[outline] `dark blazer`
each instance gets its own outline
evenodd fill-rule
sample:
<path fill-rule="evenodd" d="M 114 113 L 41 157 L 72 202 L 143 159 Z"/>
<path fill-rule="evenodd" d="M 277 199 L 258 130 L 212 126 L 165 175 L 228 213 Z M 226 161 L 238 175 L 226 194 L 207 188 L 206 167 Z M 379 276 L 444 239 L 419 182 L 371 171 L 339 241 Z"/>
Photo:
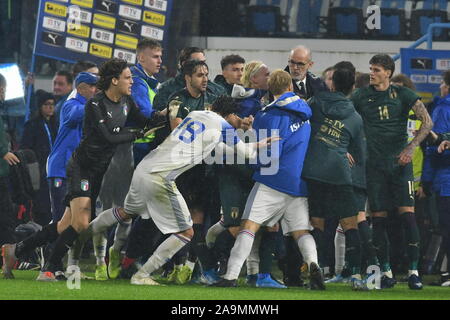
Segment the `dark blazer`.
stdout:
<path fill-rule="evenodd" d="M 301 98 L 307 100 L 312 97 L 317 93 L 321 91 L 329 91 L 325 83 L 321 78 L 316 76 L 310 72 L 308 72 L 306 76 L 306 97 L 301 94 L 300 95 L 300 90 L 295 80 L 294 79 L 292 80 L 294 88 L 294 93 L 295 93 Z M 289 68 L 288 65 L 285 69 L 285 71 L 289 72 Z"/>

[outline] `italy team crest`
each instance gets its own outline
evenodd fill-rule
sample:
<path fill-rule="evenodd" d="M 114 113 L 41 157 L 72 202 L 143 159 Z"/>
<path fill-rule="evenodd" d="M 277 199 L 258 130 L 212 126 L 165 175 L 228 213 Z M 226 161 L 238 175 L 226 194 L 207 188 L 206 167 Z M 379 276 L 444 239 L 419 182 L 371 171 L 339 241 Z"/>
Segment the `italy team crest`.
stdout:
<path fill-rule="evenodd" d="M 62 185 L 62 179 L 58 178 L 57 177 L 54 181 L 54 187 L 57 188 L 61 187 Z"/>
<path fill-rule="evenodd" d="M 87 180 L 81 180 L 81 190 L 84 191 L 88 191 L 89 189 L 89 181 Z"/>
<path fill-rule="evenodd" d="M 239 208 L 237 207 L 231 207 L 231 216 L 233 219 L 237 219 L 239 215 Z"/>

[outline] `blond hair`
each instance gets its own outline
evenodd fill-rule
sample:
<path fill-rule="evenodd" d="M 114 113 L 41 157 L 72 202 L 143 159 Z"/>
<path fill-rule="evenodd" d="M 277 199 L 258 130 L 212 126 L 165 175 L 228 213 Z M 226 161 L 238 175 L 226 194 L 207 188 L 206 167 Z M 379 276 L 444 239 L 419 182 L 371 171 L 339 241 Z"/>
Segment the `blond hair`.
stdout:
<path fill-rule="evenodd" d="M 273 95 L 277 95 L 277 96 L 282 94 L 289 90 L 289 88 L 292 82 L 292 79 L 289 73 L 281 69 L 277 69 L 272 72 L 269 77 L 268 84 L 269 90 Z"/>
<path fill-rule="evenodd" d="M 251 88 L 252 86 L 251 78 L 265 65 L 262 61 L 251 61 L 245 65 L 243 74 L 241 78 L 241 82 L 243 86 L 247 88 Z"/>

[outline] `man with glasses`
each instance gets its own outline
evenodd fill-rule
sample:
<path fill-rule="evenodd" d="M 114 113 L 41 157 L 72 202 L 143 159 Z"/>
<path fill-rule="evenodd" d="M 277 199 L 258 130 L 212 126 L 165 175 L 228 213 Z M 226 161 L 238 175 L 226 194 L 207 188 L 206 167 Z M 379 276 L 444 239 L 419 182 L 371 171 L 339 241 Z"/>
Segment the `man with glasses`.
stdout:
<path fill-rule="evenodd" d="M 308 71 L 313 65 L 311 50 L 304 46 L 297 46 L 291 50 L 288 61 L 288 65 L 285 70 L 291 74 L 294 87 L 294 92 L 301 98 L 306 100 L 312 97 L 316 93 L 320 91 L 328 91 L 326 85 L 323 80 Z"/>

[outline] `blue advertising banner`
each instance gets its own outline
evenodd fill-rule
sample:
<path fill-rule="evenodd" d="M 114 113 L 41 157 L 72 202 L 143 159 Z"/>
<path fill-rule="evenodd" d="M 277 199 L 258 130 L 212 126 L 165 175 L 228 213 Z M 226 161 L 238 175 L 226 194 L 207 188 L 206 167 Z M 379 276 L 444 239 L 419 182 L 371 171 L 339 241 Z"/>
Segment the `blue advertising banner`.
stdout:
<path fill-rule="evenodd" d="M 40 0 L 39 12 L 37 22 L 34 54 L 48 57 L 73 63 L 78 60 L 89 60 L 99 64 L 105 60 L 115 57 L 123 59 L 133 65 L 136 61 L 135 49 L 139 40 L 145 37 L 160 41 L 166 47 L 168 39 L 168 30 L 173 0 Z"/>
<path fill-rule="evenodd" d="M 450 69 L 450 51 L 442 50 L 435 50 L 413 49 L 406 48 L 400 50 L 401 56 L 401 69 L 403 73 L 410 77 L 415 85 L 418 92 L 423 98 L 424 102 L 428 102 L 432 100 L 433 96 L 439 93 L 439 87 L 441 83 L 443 72 Z"/>

